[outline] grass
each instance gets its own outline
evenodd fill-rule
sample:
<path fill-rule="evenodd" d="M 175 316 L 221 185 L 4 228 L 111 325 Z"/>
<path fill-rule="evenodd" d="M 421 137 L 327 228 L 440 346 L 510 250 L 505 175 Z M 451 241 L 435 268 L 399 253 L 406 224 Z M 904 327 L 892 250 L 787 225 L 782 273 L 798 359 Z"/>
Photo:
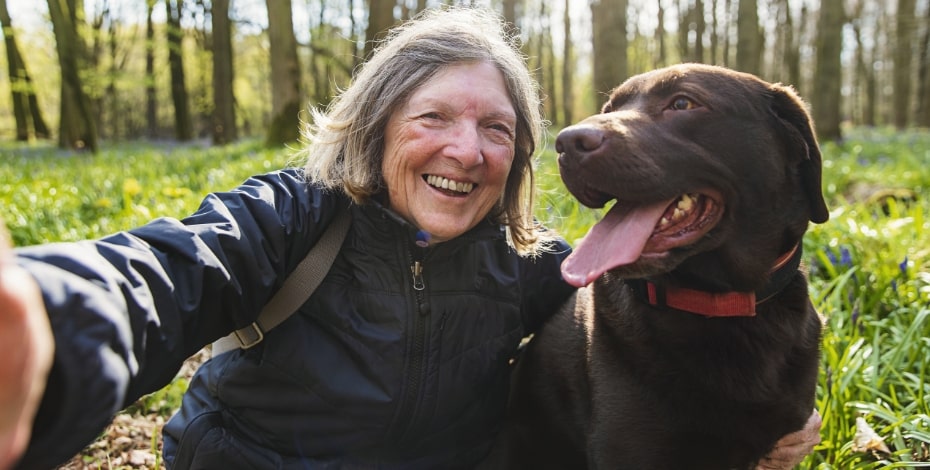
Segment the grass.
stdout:
<path fill-rule="evenodd" d="M 852 129 L 844 143 L 824 143 L 824 191 L 832 214 L 828 223 L 812 226 L 805 240 L 805 263 L 810 273 L 812 299 L 825 322 L 822 365 L 816 404 L 824 419 L 821 443 L 799 469 L 877 469 L 930 467 L 930 382 L 925 378 L 930 370 L 930 179 L 930 133 L 914 131 L 894 132 L 882 129 Z M 65 153 L 48 147 L 0 144 L 0 212 L 18 245 L 98 237 L 161 216 L 183 216 L 193 211 L 206 191 L 232 188 L 249 175 L 280 167 L 288 162 L 288 151 L 262 149 L 258 142 L 246 142 L 220 149 L 191 146 L 166 147 L 153 144 L 120 144 L 95 156 Z M 537 181 L 540 191 L 538 216 L 574 243 L 603 212 L 582 208 L 564 194 L 552 149 L 541 154 Z M 136 406 L 170 414 L 185 386 L 180 381 Z M 856 418 L 861 418 L 884 440 L 889 452 L 856 448 Z M 880 188 L 897 199 L 867 197 Z"/>

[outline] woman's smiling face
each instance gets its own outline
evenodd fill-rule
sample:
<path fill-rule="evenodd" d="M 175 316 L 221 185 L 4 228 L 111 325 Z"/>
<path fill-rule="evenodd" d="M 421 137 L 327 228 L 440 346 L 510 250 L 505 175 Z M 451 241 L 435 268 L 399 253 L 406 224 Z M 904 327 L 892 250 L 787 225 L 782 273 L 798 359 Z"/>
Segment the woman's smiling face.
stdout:
<path fill-rule="evenodd" d="M 479 223 L 501 199 L 514 156 L 516 115 L 501 72 L 490 62 L 476 62 L 445 67 L 421 86 L 389 118 L 386 129 L 382 170 L 388 190 L 390 208 L 417 227 L 431 234 L 431 242 L 443 242 L 462 234 Z"/>

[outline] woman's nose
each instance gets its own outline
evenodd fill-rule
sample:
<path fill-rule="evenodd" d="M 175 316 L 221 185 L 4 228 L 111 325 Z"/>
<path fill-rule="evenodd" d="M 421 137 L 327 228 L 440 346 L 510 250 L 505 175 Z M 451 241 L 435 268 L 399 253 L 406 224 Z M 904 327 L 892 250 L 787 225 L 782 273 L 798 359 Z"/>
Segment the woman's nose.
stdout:
<path fill-rule="evenodd" d="M 450 133 L 449 140 L 445 148 L 448 156 L 459 161 L 463 168 L 468 168 L 483 164 L 482 143 L 482 137 L 478 125 L 474 123 L 460 122 L 454 126 L 454 131 Z"/>

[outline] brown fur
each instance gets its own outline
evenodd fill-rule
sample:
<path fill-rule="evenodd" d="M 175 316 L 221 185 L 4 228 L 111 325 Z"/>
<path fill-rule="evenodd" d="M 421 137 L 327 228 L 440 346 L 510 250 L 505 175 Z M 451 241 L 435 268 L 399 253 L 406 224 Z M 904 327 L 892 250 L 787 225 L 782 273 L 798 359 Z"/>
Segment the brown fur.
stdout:
<path fill-rule="evenodd" d="M 627 280 L 641 278 L 713 292 L 759 290 L 769 282 L 769 270 L 779 256 L 801 241 L 810 221 L 823 222 L 829 217 L 820 190 L 821 157 L 806 107 L 790 87 L 767 83 L 753 76 L 711 66 L 681 65 L 634 76 L 613 91 L 602 112 L 562 131 L 557 141 L 563 178 L 568 189 L 586 205 L 603 206 L 606 194 L 621 201 L 647 202 L 712 187 L 725 202 L 725 213 L 715 227 L 694 243 L 611 270 L 586 287 L 537 333 L 520 359 L 515 371 L 509 419 L 485 468 L 528 469 L 751 469 L 780 437 L 803 426 L 813 409 L 818 368 L 821 324 L 808 297 L 806 278 L 801 271 L 789 272 L 784 286 L 770 299 L 757 305 L 757 315 L 746 318 L 709 318 L 679 310 L 650 306 L 633 294 Z M 700 107 L 680 112 L 669 108 L 681 96 Z"/>

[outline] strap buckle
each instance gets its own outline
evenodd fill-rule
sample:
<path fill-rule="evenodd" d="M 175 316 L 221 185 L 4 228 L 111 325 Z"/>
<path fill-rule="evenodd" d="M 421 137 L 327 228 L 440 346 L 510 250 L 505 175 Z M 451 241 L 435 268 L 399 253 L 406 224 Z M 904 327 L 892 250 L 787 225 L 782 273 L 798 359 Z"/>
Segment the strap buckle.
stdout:
<path fill-rule="evenodd" d="M 238 342 L 239 342 L 241 349 L 248 349 L 253 347 L 263 341 L 264 337 L 262 329 L 257 322 L 254 322 L 248 326 L 235 331 L 234 333 Z"/>

